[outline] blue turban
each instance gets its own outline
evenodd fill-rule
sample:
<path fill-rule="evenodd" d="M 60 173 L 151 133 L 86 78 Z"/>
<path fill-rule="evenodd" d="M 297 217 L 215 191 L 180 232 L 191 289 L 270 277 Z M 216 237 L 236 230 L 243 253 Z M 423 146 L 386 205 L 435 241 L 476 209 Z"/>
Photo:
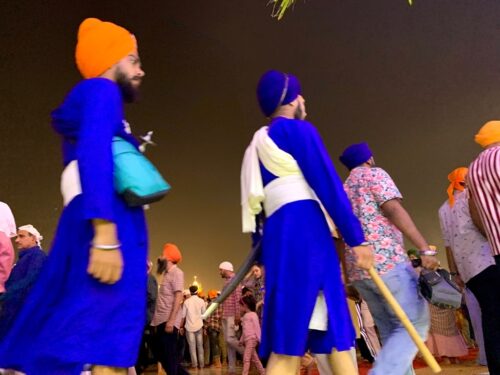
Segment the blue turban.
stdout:
<path fill-rule="evenodd" d="M 364 163 L 370 159 L 373 155 L 367 143 L 363 142 L 363 143 L 354 144 L 347 147 L 339 158 L 340 161 L 350 170 Z"/>
<path fill-rule="evenodd" d="M 257 98 L 262 111 L 266 117 L 270 117 L 276 110 L 280 106 L 291 103 L 293 101 L 300 95 L 301 91 L 300 83 L 295 76 L 274 70 L 270 70 L 262 75 L 257 86 Z"/>

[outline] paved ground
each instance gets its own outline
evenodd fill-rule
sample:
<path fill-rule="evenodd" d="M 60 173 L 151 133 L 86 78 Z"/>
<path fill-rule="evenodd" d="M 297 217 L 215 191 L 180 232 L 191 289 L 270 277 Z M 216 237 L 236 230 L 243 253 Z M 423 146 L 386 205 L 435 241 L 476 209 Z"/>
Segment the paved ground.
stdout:
<path fill-rule="evenodd" d="M 474 361 L 464 361 L 463 363 L 450 365 L 442 365 L 442 375 L 472 375 L 487 374 L 487 368 L 483 366 L 479 366 L 475 365 Z M 191 374 L 202 375 L 228 375 L 227 368 L 217 369 L 206 368 L 201 370 L 190 371 Z M 434 373 L 428 368 L 421 368 L 416 370 L 417 375 L 430 375 Z M 363 367 L 360 371 L 360 375 L 366 374 L 369 369 Z M 156 369 L 147 372 L 148 375 L 157 374 Z M 317 372 L 314 368 L 309 375 L 317 375 Z M 241 375 L 241 368 L 238 368 L 237 373 Z M 258 373 L 252 370 L 251 374 L 256 374 Z M 302 374 L 306 374 L 304 371 Z"/>

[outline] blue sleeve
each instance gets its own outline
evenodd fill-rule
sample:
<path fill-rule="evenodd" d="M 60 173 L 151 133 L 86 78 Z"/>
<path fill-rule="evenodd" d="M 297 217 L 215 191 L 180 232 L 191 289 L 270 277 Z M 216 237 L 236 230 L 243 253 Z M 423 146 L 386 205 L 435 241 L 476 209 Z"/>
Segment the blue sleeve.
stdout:
<path fill-rule="evenodd" d="M 102 219 L 114 222 L 113 199 L 115 194 L 113 182 L 113 169 L 112 140 L 123 120 L 123 105 L 119 89 L 115 83 L 103 79 L 89 80 L 82 108 L 82 121 L 78 141 L 77 156 L 83 195 L 84 217 L 88 219 Z"/>
<path fill-rule="evenodd" d="M 293 129 L 288 136 L 290 143 L 290 151 L 298 163 L 301 170 L 305 178 L 320 200 L 328 213 L 341 233 L 346 243 L 350 246 L 356 246 L 365 241 L 364 234 L 360 223 L 357 217 L 353 213 L 351 204 L 344 190 L 343 185 L 329 156 L 325 146 L 318 132 L 313 125 L 305 121 L 297 121 L 297 126 L 287 128 Z"/>

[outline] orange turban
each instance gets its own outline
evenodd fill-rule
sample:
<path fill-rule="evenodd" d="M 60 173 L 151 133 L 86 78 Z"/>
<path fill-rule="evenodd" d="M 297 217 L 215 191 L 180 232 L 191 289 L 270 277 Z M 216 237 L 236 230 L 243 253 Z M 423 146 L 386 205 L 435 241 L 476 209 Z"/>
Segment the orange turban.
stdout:
<path fill-rule="evenodd" d="M 170 243 L 166 243 L 163 248 L 163 257 L 168 260 L 169 260 L 174 263 L 178 263 L 182 260 L 182 256 L 180 251 L 176 245 Z"/>
<path fill-rule="evenodd" d="M 86 18 L 80 25 L 78 32 L 78 40 L 75 55 L 77 67 L 84 78 L 94 78 L 99 76 L 137 48 L 135 37 L 128 31 L 124 28 L 110 22 L 104 22 L 96 18 Z"/>
<path fill-rule="evenodd" d="M 484 148 L 494 143 L 500 142 L 500 121 L 489 121 L 480 128 L 479 132 L 475 136 L 475 142 L 479 144 Z"/>
<path fill-rule="evenodd" d="M 447 190 L 449 201 L 450 206 L 454 206 L 454 194 L 453 194 L 455 190 L 462 191 L 464 190 L 465 186 L 464 184 L 468 168 L 464 167 L 460 167 L 453 170 L 448 176 L 448 180 L 451 182 Z"/>
<path fill-rule="evenodd" d="M 217 291 L 212 289 L 213 290 L 209 290 L 208 293 L 208 297 L 211 299 L 213 299 L 217 297 Z"/>

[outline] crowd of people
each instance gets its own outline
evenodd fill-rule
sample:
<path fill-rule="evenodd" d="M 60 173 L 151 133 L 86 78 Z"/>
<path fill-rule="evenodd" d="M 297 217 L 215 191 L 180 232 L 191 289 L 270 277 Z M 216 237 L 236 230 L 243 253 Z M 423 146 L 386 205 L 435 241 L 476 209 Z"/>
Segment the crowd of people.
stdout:
<path fill-rule="evenodd" d="M 251 233 L 255 248 L 260 248 L 258 260 L 240 286 L 232 262 L 222 261 L 218 270 L 223 281 L 221 293 L 228 296 L 214 309 L 218 292 L 213 288 L 204 296 L 195 284 L 186 289 L 181 250 L 173 243 L 165 243 L 155 271 L 147 259 L 148 239 L 143 206 L 115 189 L 113 142 L 117 137 L 138 149 L 139 145 L 123 115 L 123 102 L 133 102 L 144 75 L 134 35 L 117 25 L 90 17 L 80 24 L 75 60 L 84 80 L 77 84 L 52 116 L 54 129 L 62 138 L 65 169 L 61 178 L 64 208 L 49 255 L 40 248 L 42 236 L 31 224 L 17 228 L 8 205 L 0 204 L 0 367 L 30 374 L 80 374 L 84 369 L 98 375 L 143 372 L 154 361 L 169 375 L 187 374 L 186 353 L 192 372 L 210 365 L 236 375 L 238 357 L 247 375 L 252 364 L 260 375 L 295 375 L 302 365 L 315 361 L 321 374 L 357 375 L 356 343 L 362 356 L 372 363 L 371 375 L 414 374 L 412 364 L 418 349 L 368 273 L 373 268 L 380 276 L 419 334 L 436 356 L 447 362 L 466 354 L 471 335 L 480 347 L 479 363 L 487 365 L 491 375 L 500 375 L 500 153 L 500 121 L 487 122 L 474 138 L 484 149 L 468 168 L 454 169 L 449 176 L 448 199 L 438 211 L 451 274 L 462 291 L 473 331 L 465 328 L 466 318 L 458 328 L 455 311 L 430 304 L 419 291 L 419 273 L 438 271 L 437 249 L 428 243 L 401 202 L 403 197 L 392 177 L 375 163 L 375 157 L 367 142 L 348 145 L 338 159 L 350 173 L 342 183 L 319 133 L 306 119 L 306 107 L 299 78 L 276 70 L 265 72 L 257 84 L 257 100 L 269 124 L 256 131 L 244 155 L 241 173 L 242 232 Z M 14 235 L 20 253 L 15 267 L 11 239 Z M 404 237 L 417 248 L 409 257 L 404 246 Z M 292 304 L 299 295 L 300 303 Z"/>

